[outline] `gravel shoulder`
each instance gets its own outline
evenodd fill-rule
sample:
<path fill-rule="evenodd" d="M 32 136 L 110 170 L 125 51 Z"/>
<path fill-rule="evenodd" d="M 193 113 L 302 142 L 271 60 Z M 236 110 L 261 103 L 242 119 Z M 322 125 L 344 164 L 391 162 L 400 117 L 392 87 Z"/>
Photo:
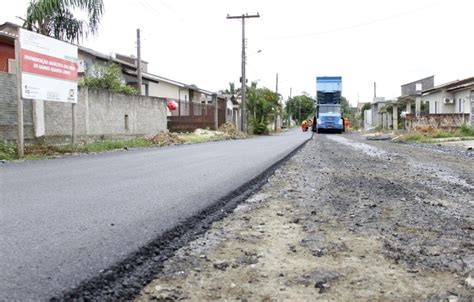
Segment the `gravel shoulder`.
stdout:
<path fill-rule="evenodd" d="M 165 262 L 162 270 L 149 285 L 143 289 L 136 301 L 157 300 L 293 300 L 383 300 L 472 301 L 474 297 L 473 281 L 474 263 L 474 159 L 470 155 L 389 142 L 369 141 L 358 135 L 315 135 L 312 140 L 274 173 L 263 187 L 225 218 L 214 223 L 209 231 L 178 251 Z"/>

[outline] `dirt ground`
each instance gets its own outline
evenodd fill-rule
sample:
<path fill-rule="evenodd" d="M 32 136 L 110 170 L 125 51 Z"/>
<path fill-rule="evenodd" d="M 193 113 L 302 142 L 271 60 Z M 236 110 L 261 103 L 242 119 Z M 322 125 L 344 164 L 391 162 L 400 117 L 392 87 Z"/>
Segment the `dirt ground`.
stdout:
<path fill-rule="evenodd" d="M 317 135 L 291 159 L 279 168 L 264 187 L 223 220 L 216 222 L 206 234 L 180 250 L 164 263 L 164 269 L 142 292 L 136 301 L 155 300 L 230 300 L 253 301 L 291 300 L 374 301 L 474 301 L 474 157 L 468 153 L 382 141 L 367 141 L 360 135 L 344 135 Z"/>

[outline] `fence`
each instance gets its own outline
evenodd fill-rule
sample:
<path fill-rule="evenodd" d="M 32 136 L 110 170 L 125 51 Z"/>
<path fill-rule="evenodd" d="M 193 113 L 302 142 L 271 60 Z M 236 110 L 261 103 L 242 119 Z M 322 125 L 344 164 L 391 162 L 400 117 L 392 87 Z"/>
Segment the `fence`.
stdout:
<path fill-rule="evenodd" d="M 215 124 L 216 112 L 214 104 L 204 104 L 192 102 L 178 101 L 174 100 L 178 103 L 178 108 L 172 112 L 172 115 L 168 117 L 167 127 L 170 132 L 191 132 L 198 128 L 206 129 L 204 128 L 215 129 Z M 217 118 L 218 126 L 219 126 L 226 122 L 226 102 L 222 99 L 218 99 Z"/>
<path fill-rule="evenodd" d="M 461 126 L 470 122 L 470 114 L 454 113 L 452 114 L 422 114 L 418 121 L 414 114 L 407 114 L 405 119 L 406 123 L 406 129 L 412 129 L 418 126 L 430 126 L 434 128 L 456 128 Z"/>

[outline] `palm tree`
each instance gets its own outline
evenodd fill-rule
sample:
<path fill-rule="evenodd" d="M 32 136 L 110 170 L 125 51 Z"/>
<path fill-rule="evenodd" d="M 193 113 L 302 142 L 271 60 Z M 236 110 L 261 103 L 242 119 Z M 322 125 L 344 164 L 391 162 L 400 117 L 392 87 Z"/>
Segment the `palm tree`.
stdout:
<path fill-rule="evenodd" d="M 100 20 L 104 10 L 103 0 L 31 0 L 27 10 L 27 15 L 23 27 L 29 30 L 35 31 L 41 34 L 54 37 L 61 40 L 79 43 L 82 39 L 90 34 L 97 33 Z M 88 20 L 86 21 L 76 18 L 72 12 L 76 10 L 80 10 L 86 13 Z"/>

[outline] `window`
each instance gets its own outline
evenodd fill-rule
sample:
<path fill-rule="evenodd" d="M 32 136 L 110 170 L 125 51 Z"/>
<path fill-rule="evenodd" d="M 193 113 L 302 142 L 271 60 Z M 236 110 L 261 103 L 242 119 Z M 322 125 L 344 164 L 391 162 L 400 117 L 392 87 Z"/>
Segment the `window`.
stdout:
<path fill-rule="evenodd" d="M 458 112 L 461 113 L 462 111 L 462 100 L 460 97 L 458 100 Z"/>
<path fill-rule="evenodd" d="M 434 113 L 437 114 L 438 112 L 438 103 L 436 100 L 434 103 Z"/>

